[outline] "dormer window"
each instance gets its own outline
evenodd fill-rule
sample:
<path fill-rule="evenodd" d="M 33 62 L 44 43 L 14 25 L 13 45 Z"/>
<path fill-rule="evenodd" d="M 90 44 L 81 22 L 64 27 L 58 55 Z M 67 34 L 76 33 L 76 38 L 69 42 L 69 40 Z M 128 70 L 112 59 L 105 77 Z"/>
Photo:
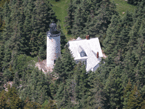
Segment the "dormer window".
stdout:
<path fill-rule="evenodd" d="M 87 56 L 85 52 L 81 46 L 79 46 L 78 51 L 80 55 L 80 57 L 84 57 Z"/>
<path fill-rule="evenodd" d="M 85 52 L 83 51 L 80 52 L 80 57 L 82 57 L 87 56 Z"/>

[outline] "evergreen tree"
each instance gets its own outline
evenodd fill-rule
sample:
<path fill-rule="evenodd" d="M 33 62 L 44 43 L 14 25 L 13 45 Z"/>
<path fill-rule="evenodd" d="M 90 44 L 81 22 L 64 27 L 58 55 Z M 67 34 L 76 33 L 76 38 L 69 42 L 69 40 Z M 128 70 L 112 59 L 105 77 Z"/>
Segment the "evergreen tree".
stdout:
<path fill-rule="evenodd" d="M 4 88 L 3 89 L 4 82 L 4 77 L 2 72 L 0 72 L 0 93 Z"/>
<path fill-rule="evenodd" d="M 38 103 L 30 101 L 28 97 L 27 97 L 25 101 L 24 102 L 24 109 L 29 109 L 31 108 L 34 109 L 32 108 L 39 109 L 41 108 L 41 105 Z"/>
<path fill-rule="evenodd" d="M 103 48 L 106 55 L 107 55 L 111 54 L 114 50 L 113 47 L 114 49 L 114 44 L 118 42 L 117 41 L 116 33 L 118 33 L 120 29 L 117 25 L 121 22 L 119 22 L 120 17 L 115 15 L 114 15 L 111 20 L 111 22 L 108 28 L 106 33 L 106 37 L 103 42 L 103 44 L 104 48 Z"/>
<path fill-rule="evenodd" d="M 4 4 L 9 2 L 11 0 L 1 0 L 0 3 L 0 35 L 3 30 L 5 25 L 4 19 L 3 21 L 3 16 L 2 12 L 3 10 Z M 2 37 L 0 36 L 1 41 L 2 39 Z"/>
<path fill-rule="evenodd" d="M 55 101 L 51 100 L 47 101 L 46 101 L 44 106 L 41 106 L 45 108 L 43 109 L 58 109 L 56 104 Z"/>
<path fill-rule="evenodd" d="M 137 5 L 139 1 L 140 2 L 143 0 L 129 0 L 126 2 L 130 3 L 128 4 Z"/>
<path fill-rule="evenodd" d="M 54 69 L 53 71 L 59 74 L 59 77 L 62 77 L 64 75 L 62 73 L 64 72 L 63 68 L 63 64 L 60 57 L 57 58 L 59 59 L 57 59 L 55 64 Z"/>
<path fill-rule="evenodd" d="M 128 47 L 127 45 L 129 41 L 129 37 L 128 35 L 130 31 L 132 24 L 133 21 L 132 16 L 131 14 L 127 12 L 127 13 L 122 19 L 118 16 L 114 16 L 111 21 L 111 23 L 107 31 L 106 38 L 105 38 L 103 43 L 104 47 L 104 52 L 107 54 L 112 54 L 114 52 L 122 51 L 123 56 L 126 51 Z M 116 45 L 115 47 L 113 46 Z M 116 53 L 115 53 L 114 54 L 118 54 Z"/>
<path fill-rule="evenodd" d="M 5 28 L 2 35 L 3 36 L 4 44 L 8 44 L 8 45 L 12 51 L 18 52 L 18 54 L 22 53 L 26 53 L 28 55 L 34 56 L 38 55 L 39 50 L 41 46 L 45 47 L 46 46 L 45 39 L 47 39 L 43 36 L 47 36 L 45 34 L 48 30 L 51 19 L 53 19 L 56 21 L 57 21 L 55 15 L 54 17 L 54 13 L 50 7 L 49 2 L 45 0 L 41 1 L 39 0 L 29 1 L 31 0 L 27 0 L 25 1 L 10 1 L 10 3 L 5 5 L 3 11 L 3 17 L 5 20 Z"/>
<path fill-rule="evenodd" d="M 61 51 L 65 49 L 64 48 L 67 42 L 66 36 L 64 35 L 62 31 L 60 31 L 61 33 L 61 37 L 60 35 L 61 39 L 61 43 L 60 41 L 61 45 Z"/>
<path fill-rule="evenodd" d="M 106 82 L 106 84 L 104 88 L 105 89 L 104 93 L 105 93 L 103 98 L 103 102 L 104 106 L 103 107 L 107 109 L 114 109 L 119 108 L 117 109 L 122 109 L 123 105 L 122 104 L 123 100 L 122 99 L 123 93 L 123 89 L 121 77 L 121 68 L 120 66 L 116 66 L 114 69 L 113 68 L 109 74 L 109 76 Z"/>
<path fill-rule="evenodd" d="M 101 0 L 100 2 L 100 0 L 97 0 L 93 1 L 89 2 L 91 1 L 89 1 L 87 6 L 89 7 L 85 7 L 89 9 L 87 9 L 88 11 L 87 18 L 87 22 L 85 23 L 86 27 L 85 25 L 84 30 L 85 34 L 87 34 L 91 37 L 96 37 L 96 34 L 98 30 L 98 28 L 96 28 L 96 23 L 98 19 L 95 19 L 98 17 L 95 17 L 99 14 L 97 12 L 99 9 Z"/>
<path fill-rule="evenodd" d="M 75 92 L 71 94 L 73 95 L 72 97 L 76 98 L 74 99 L 77 104 L 76 107 L 77 109 L 80 108 L 91 108 L 92 106 L 91 102 L 90 104 L 91 97 L 90 99 L 91 93 L 91 91 L 89 90 L 91 87 L 89 83 L 91 82 L 87 79 L 89 79 L 89 74 L 87 74 L 86 70 L 86 66 L 81 63 L 77 64 L 77 65 L 74 70 L 74 79 L 72 80 L 75 80 L 71 82 L 73 82 L 72 86 L 73 85 L 72 89 L 73 88 L 72 92 Z M 91 73 L 93 72 L 88 72 Z"/>
<path fill-rule="evenodd" d="M 23 104 L 21 103 L 23 103 L 21 99 L 19 97 L 17 93 L 17 91 L 13 86 L 11 89 L 9 84 L 8 91 L 9 92 L 6 92 L 3 90 L 0 95 L 0 102 L 1 100 L 0 104 L 0 108 L 11 109 L 18 109 L 23 107 Z"/>
<path fill-rule="evenodd" d="M 124 67 L 123 72 L 124 72 L 122 76 L 123 81 L 123 85 L 125 85 L 127 82 L 128 78 L 130 78 L 130 80 L 136 82 L 136 78 L 135 80 L 136 75 L 134 70 L 136 69 L 134 69 L 137 63 L 137 61 L 134 53 L 131 52 L 131 50 L 129 50 L 126 55 L 125 59 L 124 60 L 124 66 L 123 64 Z"/>
<path fill-rule="evenodd" d="M 10 23 L 10 19 L 11 11 L 9 6 L 8 3 L 5 3 L 2 14 L 3 14 L 3 17 L 5 24 L 2 35 L 3 42 L 8 40 L 10 38 L 12 30 L 11 27 Z"/>
<path fill-rule="evenodd" d="M 18 73 L 16 72 L 14 77 L 13 86 L 13 87 L 17 88 L 16 89 L 20 87 L 20 82 Z"/>
<path fill-rule="evenodd" d="M 28 97 L 29 97 L 30 101 L 36 102 L 40 104 L 43 104 L 45 100 L 49 98 L 50 95 L 51 97 L 49 87 L 49 83 L 46 81 L 45 76 L 42 72 L 38 71 L 38 69 L 34 69 L 32 73 L 33 74 L 27 74 L 27 80 L 24 81 L 26 81 L 24 86 L 23 84 L 19 91 L 20 95 L 20 96 L 22 99 L 23 100 L 27 99 L 25 98 Z"/>
<path fill-rule="evenodd" d="M 73 4 L 73 0 L 70 0 L 70 3 L 68 9 L 68 13 L 67 11 L 68 15 L 65 17 L 65 21 L 66 25 L 65 25 L 68 31 L 68 34 L 71 34 L 71 30 L 73 26 L 74 20 L 75 9 L 75 5 Z"/>
<path fill-rule="evenodd" d="M 61 58 L 63 65 L 62 63 L 63 67 L 62 65 L 63 69 L 62 67 L 63 71 L 62 73 L 63 73 L 62 79 L 63 77 L 63 80 L 67 79 L 69 75 L 70 77 L 71 73 L 72 72 L 75 65 L 74 58 L 72 56 L 71 52 L 68 47 L 66 47 L 64 53 L 62 55 L 62 60 Z"/>
<path fill-rule="evenodd" d="M 103 107 L 102 98 L 102 94 L 105 83 L 104 85 L 104 74 L 100 73 L 99 69 L 99 67 L 95 73 L 91 72 L 87 73 L 89 74 L 88 78 L 89 77 L 88 79 L 90 88 L 89 87 L 90 93 L 90 97 L 89 95 L 87 99 L 89 100 L 89 104 L 91 108 L 95 109 L 99 109 L 99 107 Z"/>
<path fill-rule="evenodd" d="M 72 33 L 75 38 L 77 38 L 77 36 L 81 36 L 85 33 L 83 33 L 83 29 L 85 26 L 85 20 L 84 22 L 85 16 L 82 14 L 84 14 L 83 11 L 83 9 L 81 5 L 77 7 L 79 8 L 76 9 L 76 11 L 74 19 L 74 24 L 72 29 Z"/>
<path fill-rule="evenodd" d="M 143 13 L 145 12 L 145 1 L 143 0 L 137 5 L 137 9 L 136 9 L 133 17 L 135 18 L 133 19 L 141 18 L 143 21 L 145 16 Z"/>
<path fill-rule="evenodd" d="M 130 96 L 129 94 L 129 99 L 128 100 L 126 109 L 140 109 L 141 107 L 141 103 L 143 100 L 140 93 L 139 92 L 136 85 L 135 87 L 134 85 L 134 89 L 132 90 Z"/>
<path fill-rule="evenodd" d="M 137 45 L 134 51 L 134 53 L 135 53 L 137 58 L 139 61 L 136 66 L 135 70 L 136 74 L 136 81 L 139 82 L 140 86 L 143 87 L 145 83 L 144 78 L 144 70 L 145 70 L 143 66 L 144 66 L 145 62 L 144 59 L 145 59 L 144 55 L 145 51 L 144 47 L 145 49 L 144 45 L 145 46 L 144 42 L 144 38 L 145 34 L 144 29 L 141 29 L 141 31 L 139 35 L 138 42 L 137 40 Z"/>
<path fill-rule="evenodd" d="M 59 87 L 55 96 L 55 98 L 57 101 L 57 107 L 60 108 L 71 108 L 72 106 L 70 94 L 70 89 L 69 88 L 70 86 L 69 81 L 66 80 L 66 82 L 61 82 L 59 85 Z"/>
<path fill-rule="evenodd" d="M 25 73 L 31 73 L 33 69 L 34 65 L 34 61 L 32 61 L 32 58 L 28 56 L 22 54 L 18 56 L 16 55 L 13 56 L 12 68 L 13 72 L 18 73 L 18 77 L 20 77 L 21 78 L 24 72 Z"/>
<path fill-rule="evenodd" d="M 46 50 L 42 45 L 39 50 L 39 55 L 40 59 L 46 59 Z"/>
<path fill-rule="evenodd" d="M 138 36 L 139 27 L 141 23 L 140 20 L 137 20 L 134 24 L 132 29 L 129 34 L 130 38 L 130 39 L 128 43 L 128 48 L 132 50 L 133 50 L 137 43 L 136 39 L 137 41 L 139 34 Z"/>
<path fill-rule="evenodd" d="M 25 40 L 23 42 L 23 50 L 22 51 L 26 53 L 28 55 L 30 55 L 30 51 L 29 42 L 31 37 L 29 36 L 31 36 L 31 32 L 33 29 L 32 21 L 31 18 L 32 20 L 32 15 L 31 15 L 35 6 L 34 3 L 34 1 L 26 0 L 28 1 L 24 1 L 22 5 L 24 7 L 25 21 L 24 19 L 23 29 L 25 37 Z"/>
<path fill-rule="evenodd" d="M 132 84 L 131 83 L 129 78 L 128 83 L 125 88 L 123 98 L 124 99 L 123 106 L 124 104 L 123 108 L 126 109 L 127 107 L 128 100 L 131 93 L 132 88 Z"/>
<path fill-rule="evenodd" d="M 4 55 L 4 45 L 1 45 L 0 48 L 0 71 L 2 71 L 3 67 L 2 69 Z"/>
<path fill-rule="evenodd" d="M 104 38 L 106 37 L 106 33 L 108 26 L 111 22 L 111 19 L 113 15 L 117 15 L 118 14 L 115 10 L 116 6 L 115 8 L 115 5 L 108 0 L 102 0 L 99 8 L 97 13 L 98 13 L 96 17 L 96 19 L 98 19 L 100 20 L 97 20 L 95 26 L 96 24 L 96 27 L 98 30 L 96 34 L 97 34 L 97 37 L 99 37 L 101 43 L 102 43 Z"/>

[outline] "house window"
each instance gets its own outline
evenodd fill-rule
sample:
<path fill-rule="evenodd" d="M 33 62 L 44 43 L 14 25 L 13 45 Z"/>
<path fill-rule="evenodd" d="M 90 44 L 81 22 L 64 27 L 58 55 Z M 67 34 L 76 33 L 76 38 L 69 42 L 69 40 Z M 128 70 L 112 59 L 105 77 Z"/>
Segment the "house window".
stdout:
<path fill-rule="evenodd" d="M 82 60 L 84 61 L 78 60 L 76 60 L 76 64 L 78 64 L 80 62 L 85 65 L 87 64 L 87 60 Z"/>
<path fill-rule="evenodd" d="M 87 56 L 85 52 L 83 51 L 81 51 L 80 54 L 81 57 Z"/>

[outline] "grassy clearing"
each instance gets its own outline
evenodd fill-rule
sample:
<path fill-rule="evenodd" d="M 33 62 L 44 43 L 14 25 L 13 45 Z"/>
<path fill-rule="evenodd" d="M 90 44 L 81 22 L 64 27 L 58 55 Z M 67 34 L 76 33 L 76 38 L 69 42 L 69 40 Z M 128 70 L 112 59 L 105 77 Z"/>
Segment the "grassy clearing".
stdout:
<path fill-rule="evenodd" d="M 124 0 L 110 0 L 111 2 L 115 2 L 116 6 L 117 9 L 116 10 L 117 10 L 117 12 L 119 12 L 119 13 L 121 16 L 124 16 L 126 12 L 129 11 L 129 12 L 134 12 L 136 8 L 136 6 L 134 6 L 127 3 L 127 1 Z M 125 13 L 124 13 L 125 12 Z M 123 13 L 124 13 L 124 14 Z"/>
<path fill-rule="evenodd" d="M 71 37 L 71 36 L 67 34 L 67 31 L 65 27 L 65 21 L 64 23 L 65 19 L 65 18 L 67 15 L 67 11 L 69 4 L 70 0 L 61 0 L 57 2 L 54 1 L 56 0 L 49 0 L 47 0 L 51 2 L 50 3 L 54 6 L 52 8 L 54 11 L 57 17 L 58 20 L 59 18 L 60 22 L 61 23 L 59 23 L 63 32 L 65 35 L 68 41 L 70 39 Z"/>
<path fill-rule="evenodd" d="M 67 31 L 65 27 L 65 21 L 64 23 L 65 19 L 65 18 L 67 15 L 67 11 L 69 4 L 70 0 L 61 0 L 57 2 L 54 1 L 56 0 L 47 0 L 53 5 L 52 9 L 53 9 L 57 17 L 58 20 L 59 18 L 60 22 L 61 23 L 59 23 L 61 27 L 63 32 L 65 35 L 68 41 L 69 40 L 74 37 L 71 37 L 73 36 L 67 34 Z M 124 16 L 127 11 L 131 12 L 135 12 L 134 11 L 136 8 L 136 6 L 131 5 L 126 2 L 128 1 L 122 0 L 109 0 L 112 2 L 114 1 L 116 5 L 117 9 L 116 9 L 122 17 L 123 16 Z"/>

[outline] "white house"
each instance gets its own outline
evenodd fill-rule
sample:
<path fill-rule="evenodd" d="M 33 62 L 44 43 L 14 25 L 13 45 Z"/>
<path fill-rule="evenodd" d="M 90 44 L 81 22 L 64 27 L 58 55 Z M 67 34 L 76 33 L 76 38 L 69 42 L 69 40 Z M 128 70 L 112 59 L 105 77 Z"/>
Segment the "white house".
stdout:
<path fill-rule="evenodd" d="M 70 50 L 71 51 L 75 61 L 77 62 L 80 61 L 84 62 L 86 65 L 86 70 L 87 72 L 91 70 L 92 71 L 96 71 L 96 70 L 99 66 L 99 64 L 103 55 L 99 41 L 99 39 L 97 38 L 89 38 L 89 36 L 86 36 L 86 39 L 82 39 L 79 37 L 75 40 L 71 41 L 70 40 L 67 44 Z"/>

